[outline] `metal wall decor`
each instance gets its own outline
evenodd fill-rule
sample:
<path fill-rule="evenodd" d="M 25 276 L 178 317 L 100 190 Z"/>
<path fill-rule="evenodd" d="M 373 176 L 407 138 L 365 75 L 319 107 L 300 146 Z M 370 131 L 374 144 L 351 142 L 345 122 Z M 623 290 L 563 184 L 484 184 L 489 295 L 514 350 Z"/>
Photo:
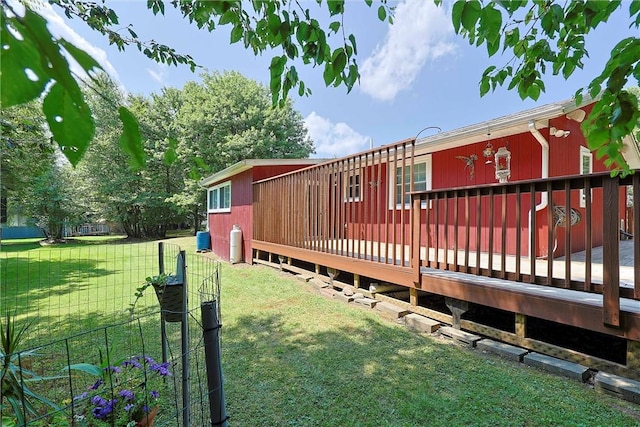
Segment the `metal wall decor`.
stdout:
<path fill-rule="evenodd" d="M 478 158 L 476 154 L 472 154 L 469 156 L 462 156 L 460 155 L 455 157 L 457 158 L 464 161 L 465 165 L 464 169 L 470 168 L 469 169 L 469 176 L 470 174 L 469 180 L 473 180 L 475 173 L 475 162 Z"/>

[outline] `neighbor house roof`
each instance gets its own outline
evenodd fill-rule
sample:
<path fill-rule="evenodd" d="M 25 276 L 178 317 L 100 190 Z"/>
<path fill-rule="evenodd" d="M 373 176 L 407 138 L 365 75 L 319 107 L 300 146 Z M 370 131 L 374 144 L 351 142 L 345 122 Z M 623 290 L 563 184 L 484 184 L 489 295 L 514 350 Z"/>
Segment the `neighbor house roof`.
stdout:
<path fill-rule="evenodd" d="M 199 186 L 206 187 L 212 184 L 223 180 L 257 166 L 273 166 L 296 165 L 303 165 L 308 166 L 322 163 L 326 159 L 247 159 L 236 163 L 199 181 Z"/>

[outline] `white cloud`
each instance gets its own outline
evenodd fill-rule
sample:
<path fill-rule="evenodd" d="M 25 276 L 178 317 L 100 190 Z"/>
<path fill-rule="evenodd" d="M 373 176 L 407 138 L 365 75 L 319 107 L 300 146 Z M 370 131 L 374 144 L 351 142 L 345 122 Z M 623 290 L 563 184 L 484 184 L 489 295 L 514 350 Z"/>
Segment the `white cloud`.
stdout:
<path fill-rule="evenodd" d="M 313 111 L 305 119 L 305 124 L 310 136 L 314 142 L 316 150 L 316 154 L 312 157 L 321 158 L 329 158 L 340 157 L 368 149 L 370 137 L 360 134 L 343 122 L 339 123 L 333 123 L 327 119 L 318 115 Z"/>
<path fill-rule="evenodd" d="M 162 86 L 166 86 L 166 82 L 169 74 L 169 70 L 167 64 L 155 64 L 154 69 L 150 68 L 146 68 L 147 73 L 149 74 L 152 79 Z"/>
<path fill-rule="evenodd" d="M 426 63 L 455 52 L 455 44 L 449 40 L 454 34 L 450 18 L 446 14 L 444 8 L 435 6 L 432 1 L 418 0 L 405 0 L 396 6 L 394 24 L 389 26 L 389 31 L 382 45 L 378 45 L 372 55 L 364 60 L 360 68 L 361 78 L 360 89 L 376 99 L 387 101 L 393 100 L 398 93 L 410 87 Z"/>
<path fill-rule="evenodd" d="M 57 14 L 55 10 L 48 3 L 44 3 L 36 10 L 47 20 L 49 31 L 56 37 L 63 38 L 77 47 L 83 50 L 94 58 L 112 78 L 113 80 L 121 86 L 118 73 L 109 60 L 105 51 L 93 45 L 74 31 L 71 27 L 69 27 L 61 16 Z M 84 71 L 75 61 L 68 58 L 72 71 L 76 74 L 82 76 L 87 75 Z"/>

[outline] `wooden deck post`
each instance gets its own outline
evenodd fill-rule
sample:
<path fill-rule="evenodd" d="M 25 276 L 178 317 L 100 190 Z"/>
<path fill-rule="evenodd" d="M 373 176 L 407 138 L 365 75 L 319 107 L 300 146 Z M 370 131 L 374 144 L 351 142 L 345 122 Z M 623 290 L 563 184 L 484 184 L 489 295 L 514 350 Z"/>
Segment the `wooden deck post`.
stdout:
<path fill-rule="evenodd" d="M 414 283 L 417 288 L 421 288 L 421 277 L 420 270 L 421 266 L 420 253 L 421 229 L 420 219 L 421 213 L 421 201 L 420 197 L 414 194 L 412 197 L 411 232 L 410 237 L 410 249 L 411 253 L 410 255 L 411 263 L 414 273 Z M 427 253 L 429 249 L 427 246 Z"/>
<path fill-rule="evenodd" d="M 526 315 L 518 313 L 515 313 L 515 331 L 516 335 L 520 338 L 526 338 Z"/>
<path fill-rule="evenodd" d="M 603 180 L 603 196 L 604 200 L 603 207 L 603 286 L 602 290 L 603 300 L 603 323 L 615 327 L 620 327 L 620 322 L 619 255 L 619 215 L 618 211 L 619 201 L 619 187 L 618 178 L 605 177 Z"/>
<path fill-rule="evenodd" d="M 410 299 L 410 305 L 415 306 L 419 305 L 418 304 L 418 290 L 415 288 L 411 288 L 409 289 Z"/>
<path fill-rule="evenodd" d="M 315 274 L 318 275 L 320 274 L 320 266 L 319 264 L 315 264 Z"/>
<path fill-rule="evenodd" d="M 452 324 L 453 328 L 457 329 L 461 329 L 461 317 L 464 313 L 468 311 L 469 307 L 469 303 L 467 301 L 459 300 L 454 298 L 446 297 L 445 302 L 446 305 L 452 313 Z"/>
<path fill-rule="evenodd" d="M 358 289 L 359 287 L 360 289 L 360 275 L 358 274 L 354 274 L 354 280 L 353 278 L 354 284 L 354 288 Z"/>

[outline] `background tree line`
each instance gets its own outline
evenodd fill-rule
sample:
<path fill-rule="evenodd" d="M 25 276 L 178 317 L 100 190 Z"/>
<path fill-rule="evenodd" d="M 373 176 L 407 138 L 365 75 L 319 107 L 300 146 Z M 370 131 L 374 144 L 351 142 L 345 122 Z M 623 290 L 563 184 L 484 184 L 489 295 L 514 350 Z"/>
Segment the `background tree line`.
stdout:
<path fill-rule="evenodd" d="M 198 180 L 246 158 L 305 158 L 314 152 L 313 144 L 307 134 L 302 117 L 289 100 L 277 108 L 272 105 L 269 89 L 235 72 L 202 74 L 202 83 L 189 82 L 182 89 L 166 88 L 149 96 L 124 94 L 104 73 L 93 81 L 91 87 L 83 87 L 84 96 L 91 109 L 96 126 L 95 137 L 81 160 L 74 169 L 62 155 L 46 129 L 38 101 L 1 110 L 3 148 L 2 153 L 3 195 L 8 197 L 10 206 L 19 207 L 23 216 L 30 218 L 45 231 L 50 239 L 62 239 L 62 225 L 101 220 L 116 224 L 130 237 L 164 237 L 169 228 L 182 224 L 198 229 L 205 219 L 206 190 L 198 185 Z M 144 167 L 135 165 L 121 140 L 121 125 L 117 113 L 119 105 L 126 105 L 138 120 L 146 162 Z"/>

